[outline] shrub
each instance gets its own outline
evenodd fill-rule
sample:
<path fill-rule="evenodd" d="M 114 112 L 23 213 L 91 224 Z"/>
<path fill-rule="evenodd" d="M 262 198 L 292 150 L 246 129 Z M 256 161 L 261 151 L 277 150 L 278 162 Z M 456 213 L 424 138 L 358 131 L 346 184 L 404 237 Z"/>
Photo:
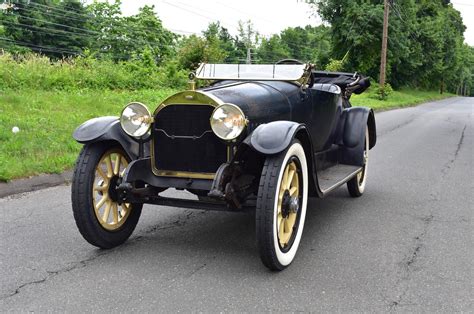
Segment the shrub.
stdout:
<path fill-rule="evenodd" d="M 0 89 L 14 89 L 61 90 L 93 89 L 122 90 L 156 89 L 162 87 L 182 87 L 186 82 L 186 72 L 178 69 L 176 62 L 169 61 L 159 68 L 146 50 L 140 55 L 135 56 L 129 61 L 116 63 L 110 60 L 98 60 L 90 56 L 52 61 L 46 57 L 35 54 L 20 55 L 16 56 L 9 54 L 0 55 L 0 78 L 2 83 Z"/>

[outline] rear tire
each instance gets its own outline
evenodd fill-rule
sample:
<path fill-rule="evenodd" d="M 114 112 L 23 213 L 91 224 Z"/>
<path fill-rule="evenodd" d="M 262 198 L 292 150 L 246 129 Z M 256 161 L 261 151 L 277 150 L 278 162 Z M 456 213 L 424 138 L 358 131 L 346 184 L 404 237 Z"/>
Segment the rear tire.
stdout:
<path fill-rule="evenodd" d="M 303 146 L 295 139 L 287 150 L 277 155 L 267 157 L 261 174 L 256 207 L 256 234 L 258 247 L 263 264 L 271 270 L 281 271 L 291 264 L 296 254 L 302 235 L 306 212 L 308 192 L 308 180 L 307 163 Z"/>
<path fill-rule="evenodd" d="M 349 193 L 352 197 L 360 197 L 364 193 L 367 179 L 367 173 L 369 153 L 369 136 L 368 127 L 366 127 L 365 137 L 364 156 L 364 161 L 365 163 L 362 170 L 355 177 L 348 181 L 347 186 Z"/>
<path fill-rule="evenodd" d="M 101 143 L 86 144 L 81 151 L 76 162 L 72 183 L 72 206 L 75 222 L 82 236 L 91 244 L 100 248 L 109 249 L 119 245 L 126 241 L 133 232 L 141 214 L 142 204 L 123 204 L 118 201 L 115 192 L 117 181 L 123 174 L 124 170 L 130 161 L 129 157 L 118 144 L 101 142 Z"/>

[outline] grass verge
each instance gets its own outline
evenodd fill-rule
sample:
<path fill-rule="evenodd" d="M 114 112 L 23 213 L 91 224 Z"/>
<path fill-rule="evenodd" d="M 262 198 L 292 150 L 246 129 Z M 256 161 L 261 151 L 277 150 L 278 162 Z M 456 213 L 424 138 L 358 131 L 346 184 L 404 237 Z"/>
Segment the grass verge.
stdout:
<path fill-rule="evenodd" d="M 81 146 L 72 139 L 72 131 L 83 122 L 94 117 L 109 115 L 119 115 L 124 105 L 131 101 L 135 100 L 145 103 L 152 109 L 167 96 L 172 94 L 174 90 L 168 89 L 159 91 L 153 90 L 131 91 L 120 92 L 116 91 L 60 91 L 12 90 L 0 91 L 0 181 L 8 181 L 14 178 L 25 177 L 43 173 L 60 173 L 65 170 L 72 167 L 79 151 Z M 15 134 L 11 131 L 15 125 L 21 130 Z"/>
<path fill-rule="evenodd" d="M 124 105 L 130 101 L 137 100 L 146 104 L 153 110 L 160 101 L 175 91 L 171 89 L 159 90 L 152 90 L 130 91 L 100 91 L 94 90 L 72 91 L 5 90 L 0 92 L 0 181 L 8 181 L 15 178 L 24 177 L 45 173 L 60 173 L 73 165 L 81 146 L 72 139 L 71 134 L 76 127 L 88 119 L 99 116 L 112 115 L 119 115 Z M 382 101 L 372 98 L 371 92 L 352 97 L 353 106 L 367 106 L 379 110 L 384 110 L 409 106 L 428 101 L 454 96 L 449 94 L 440 95 L 436 92 L 410 90 L 394 91 L 388 100 Z M 15 134 L 11 130 L 15 125 L 21 130 Z"/>
<path fill-rule="evenodd" d="M 351 102 L 353 106 L 364 106 L 372 108 L 376 111 L 380 111 L 392 109 L 412 106 L 426 102 L 433 101 L 455 96 L 454 94 L 447 93 L 441 94 L 437 91 L 424 91 L 409 89 L 403 89 L 398 91 L 394 91 L 388 98 L 387 100 L 382 101 L 376 98 L 376 97 L 371 90 L 365 93 L 358 95 L 353 95 L 351 98 Z"/>

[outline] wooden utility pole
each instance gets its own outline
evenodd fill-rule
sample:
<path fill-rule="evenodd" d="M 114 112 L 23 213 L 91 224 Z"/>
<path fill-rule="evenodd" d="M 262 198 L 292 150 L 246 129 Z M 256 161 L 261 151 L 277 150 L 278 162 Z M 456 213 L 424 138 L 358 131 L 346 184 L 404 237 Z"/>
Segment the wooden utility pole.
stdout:
<path fill-rule="evenodd" d="M 389 0 L 384 0 L 384 12 L 383 31 L 382 44 L 381 57 L 380 72 L 380 76 L 379 83 L 381 88 L 385 87 L 386 71 L 386 66 L 387 50 L 388 34 L 388 30 L 389 8 Z"/>
<path fill-rule="evenodd" d="M 252 64 L 252 55 L 251 48 L 249 47 L 247 47 L 247 51 L 246 64 Z"/>

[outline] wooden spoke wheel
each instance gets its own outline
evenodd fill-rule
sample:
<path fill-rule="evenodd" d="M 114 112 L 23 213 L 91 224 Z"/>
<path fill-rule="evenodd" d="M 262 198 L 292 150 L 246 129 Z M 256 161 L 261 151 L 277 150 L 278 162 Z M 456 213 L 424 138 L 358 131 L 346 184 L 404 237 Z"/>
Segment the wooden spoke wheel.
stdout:
<path fill-rule="evenodd" d="M 131 204 L 119 202 L 117 188 L 121 182 L 124 172 L 130 161 L 124 150 L 118 145 L 107 143 L 92 143 L 84 146 L 77 160 L 72 183 L 72 204 L 75 221 L 78 228 L 83 237 L 90 243 L 101 248 L 112 248 L 126 241 L 133 231 L 141 214 L 142 204 Z"/>
<path fill-rule="evenodd" d="M 280 187 L 278 198 L 278 212 L 277 217 L 278 219 L 277 224 L 278 238 L 281 249 L 287 248 L 293 235 L 294 234 L 295 224 L 296 223 L 298 210 L 301 202 L 300 195 L 299 170 L 295 160 L 291 160 L 287 165 L 284 171 Z"/>
<path fill-rule="evenodd" d="M 307 164 L 304 150 L 301 144 L 295 139 L 287 150 L 277 155 L 268 157 L 265 162 L 260 181 L 256 211 L 256 222 L 257 242 L 263 264 L 273 270 L 283 270 L 292 262 L 296 254 L 302 235 L 306 212 L 308 189 L 308 179 Z"/>
<path fill-rule="evenodd" d="M 115 230 L 121 227 L 127 219 L 130 213 L 131 208 L 131 204 L 125 203 L 121 203 L 117 201 L 118 196 L 116 190 L 118 184 L 123 175 L 123 173 L 128 165 L 128 161 L 122 150 L 117 149 L 111 149 L 103 155 L 96 167 L 94 184 L 93 189 L 93 201 L 96 217 L 104 229 L 111 230 Z"/>

